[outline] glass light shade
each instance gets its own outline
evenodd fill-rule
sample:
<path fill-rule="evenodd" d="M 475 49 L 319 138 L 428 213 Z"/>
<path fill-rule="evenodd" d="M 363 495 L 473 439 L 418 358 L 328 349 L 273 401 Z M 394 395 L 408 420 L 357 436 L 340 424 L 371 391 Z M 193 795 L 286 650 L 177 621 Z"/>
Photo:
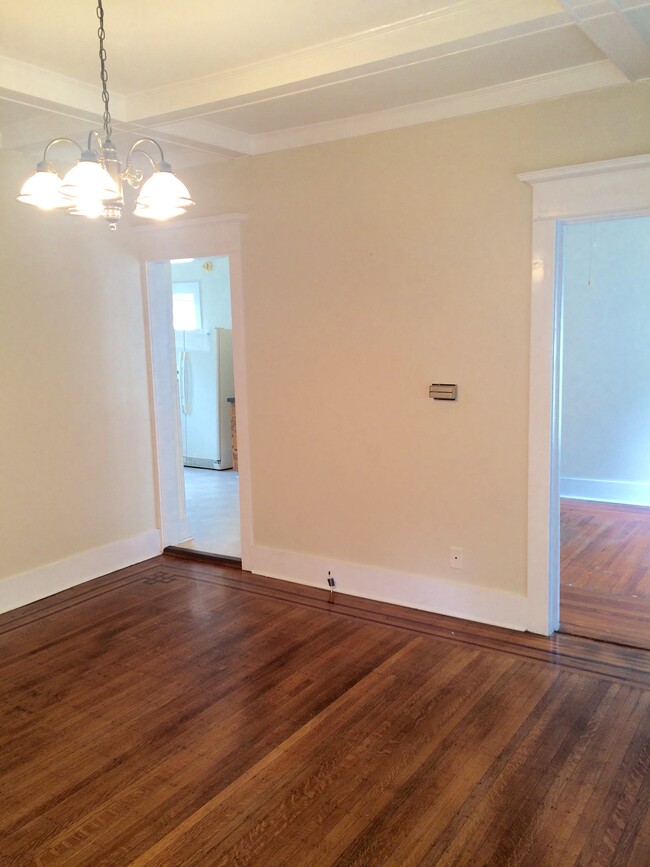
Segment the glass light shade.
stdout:
<path fill-rule="evenodd" d="M 185 213 L 185 207 L 166 207 L 146 206 L 138 204 L 133 212 L 135 216 L 159 221 L 163 221 L 181 215 Z"/>
<path fill-rule="evenodd" d="M 77 164 L 71 168 L 63 178 L 62 189 L 64 194 L 75 199 L 82 199 L 86 201 L 106 201 L 118 199 L 121 195 L 112 177 L 99 163 L 95 154 L 91 151 L 85 151 Z"/>
<path fill-rule="evenodd" d="M 182 210 L 194 204 L 187 188 L 171 171 L 166 169 L 156 168 L 152 175 L 143 185 L 136 202 L 137 208 L 153 209 L 158 212 L 169 212 L 180 209 Z M 154 219 L 165 219 L 168 217 L 150 217 Z M 176 216 L 176 214 L 169 213 L 169 216 Z M 145 216 L 141 212 L 139 216 Z"/>
<path fill-rule="evenodd" d="M 45 148 L 43 160 L 38 163 L 36 173 L 24 184 L 18 197 L 21 202 L 32 204 L 44 209 L 64 208 L 72 215 L 93 219 L 103 217 L 111 229 L 115 229 L 124 209 L 123 179 L 136 188 L 142 184 L 140 193 L 136 201 L 135 215 L 149 220 L 164 221 L 182 215 L 188 207 L 194 204 L 187 188 L 173 173 L 169 164 L 165 161 L 162 149 L 155 140 L 147 138 L 138 139 L 128 152 L 126 167 L 122 172 L 118 155 L 108 133 L 104 141 L 92 130 L 88 137 L 88 147 L 81 154 L 78 162 L 61 179 L 47 156 L 51 147 L 64 143 L 75 145 L 73 139 L 63 138 L 52 139 Z M 136 153 L 144 153 L 154 165 L 153 173 L 143 185 L 142 172 L 132 168 L 132 156 Z M 154 145 L 160 153 L 160 161 L 154 164 L 150 155 L 139 146 L 146 143 Z"/>
<path fill-rule="evenodd" d="M 39 168 L 24 184 L 18 197 L 18 201 L 36 206 L 44 210 L 51 210 L 56 208 L 69 207 L 71 201 L 61 192 L 62 181 L 53 169 Z"/>

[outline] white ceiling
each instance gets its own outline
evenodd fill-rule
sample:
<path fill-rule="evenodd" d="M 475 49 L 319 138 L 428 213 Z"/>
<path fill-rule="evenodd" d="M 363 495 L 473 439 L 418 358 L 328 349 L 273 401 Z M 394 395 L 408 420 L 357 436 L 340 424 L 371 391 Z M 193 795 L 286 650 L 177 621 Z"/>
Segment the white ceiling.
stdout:
<path fill-rule="evenodd" d="M 650 0 L 311 0 L 183 0 L 104 0 L 108 78 L 116 139 L 121 146 L 136 135 L 152 135 L 165 144 L 167 158 L 178 166 L 228 159 L 594 89 L 650 77 Z M 101 122 L 95 0 L 24 0 L 0 5 L 0 147 L 36 153 L 54 136 L 69 136 L 82 142 L 89 128 Z"/>

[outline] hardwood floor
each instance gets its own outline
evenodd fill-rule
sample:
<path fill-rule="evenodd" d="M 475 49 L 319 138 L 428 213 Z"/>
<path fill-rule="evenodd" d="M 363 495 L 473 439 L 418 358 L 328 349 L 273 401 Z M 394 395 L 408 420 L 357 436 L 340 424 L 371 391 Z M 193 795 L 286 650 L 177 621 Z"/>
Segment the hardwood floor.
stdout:
<path fill-rule="evenodd" d="M 328 592 L 258 577 L 232 569 L 162 556 L 0 617 L 0 864 L 5 865 L 310 865 L 554 865 L 648 865 L 650 856 L 650 653 L 569 636 L 548 639 L 339 595 L 328 605 Z"/>
<path fill-rule="evenodd" d="M 561 507 L 561 630 L 570 633 L 650 649 L 650 508 L 584 501 L 562 499 Z"/>
<path fill-rule="evenodd" d="M 562 526 L 562 572 L 563 582 L 576 588 L 593 590 L 629 596 L 636 595 L 650 599 L 650 508 L 597 502 L 562 499 L 561 504 Z"/>

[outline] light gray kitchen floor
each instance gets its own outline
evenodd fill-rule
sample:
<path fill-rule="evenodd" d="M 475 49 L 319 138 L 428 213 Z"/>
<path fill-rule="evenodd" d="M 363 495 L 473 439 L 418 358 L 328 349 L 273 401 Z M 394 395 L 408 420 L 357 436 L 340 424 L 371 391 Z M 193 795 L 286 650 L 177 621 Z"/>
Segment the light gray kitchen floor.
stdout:
<path fill-rule="evenodd" d="M 216 471 L 191 468 L 184 469 L 186 496 L 186 506 L 190 531 L 193 538 L 179 546 L 205 552 L 241 558 L 241 550 L 238 473 L 233 470 Z"/>

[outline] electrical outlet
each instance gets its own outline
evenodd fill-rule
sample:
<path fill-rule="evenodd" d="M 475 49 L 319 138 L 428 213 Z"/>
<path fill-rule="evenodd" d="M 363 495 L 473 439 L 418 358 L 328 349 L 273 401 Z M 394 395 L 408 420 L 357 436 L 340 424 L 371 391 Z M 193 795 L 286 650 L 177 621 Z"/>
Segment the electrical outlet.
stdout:
<path fill-rule="evenodd" d="M 450 567 L 458 569 L 463 569 L 463 549 L 458 547 L 450 547 Z"/>

